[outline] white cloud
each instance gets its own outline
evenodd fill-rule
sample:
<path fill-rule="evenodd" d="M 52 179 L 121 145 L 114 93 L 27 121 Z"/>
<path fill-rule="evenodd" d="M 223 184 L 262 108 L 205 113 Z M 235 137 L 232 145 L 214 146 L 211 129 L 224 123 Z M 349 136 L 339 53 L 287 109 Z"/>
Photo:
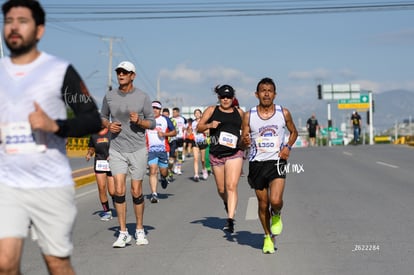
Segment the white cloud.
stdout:
<path fill-rule="evenodd" d="M 165 69 L 160 70 L 160 77 L 163 79 L 168 79 L 176 81 L 180 81 L 186 83 L 208 83 L 212 86 L 227 83 L 231 85 L 237 85 L 237 83 L 246 84 L 250 84 L 255 81 L 244 73 L 236 69 L 232 68 L 227 68 L 219 66 L 206 69 L 198 69 L 189 67 L 187 64 L 183 63 L 177 65 L 173 70 Z"/>
<path fill-rule="evenodd" d="M 311 71 L 295 71 L 291 72 L 288 74 L 289 78 L 293 79 L 294 80 L 321 80 L 325 79 L 330 78 L 330 73 L 328 70 L 319 68 Z"/>
<path fill-rule="evenodd" d="M 361 83 L 361 88 L 373 91 L 373 93 L 379 93 L 392 90 L 399 90 L 401 89 L 410 91 L 414 91 L 414 80 L 413 80 L 402 82 L 397 81 L 393 82 L 388 81 L 386 82 L 376 82 L 368 80 L 358 80 L 358 83 Z"/>
<path fill-rule="evenodd" d="M 202 80 L 202 71 L 189 68 L 188 68 L 186 64 L 178 64 L 173 70 L 163 69 L 160 72 L 160 77 L 162 78 L 166 78 L 168 79 L 181 81 L 189 83 L 200 83 Z"/>
<path fill-rule="evenodd" d="M 249 77 L 244 73 L 238 70 L 233 68 L 215 67 L 209 69 L 205 71 L 206 80 L 213 80 L 217 81 L 221 84 L 228 83 L 231 85 L 235 85 L 238 83 L 244 84 L 248 84 L 252 83 L 253 79 Z"/>

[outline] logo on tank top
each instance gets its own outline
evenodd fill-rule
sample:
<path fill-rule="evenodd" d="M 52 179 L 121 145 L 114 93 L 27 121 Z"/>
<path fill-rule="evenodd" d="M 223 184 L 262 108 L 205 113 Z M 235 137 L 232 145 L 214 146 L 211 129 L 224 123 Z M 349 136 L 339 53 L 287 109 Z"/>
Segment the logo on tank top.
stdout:
<path fill-rule="evenodd" d="M 272 136 L 277 135 L 277 130 L 279 129 L 278 125 L 267 125 L 258 129 L 259 135 L 262 136 Z"/>

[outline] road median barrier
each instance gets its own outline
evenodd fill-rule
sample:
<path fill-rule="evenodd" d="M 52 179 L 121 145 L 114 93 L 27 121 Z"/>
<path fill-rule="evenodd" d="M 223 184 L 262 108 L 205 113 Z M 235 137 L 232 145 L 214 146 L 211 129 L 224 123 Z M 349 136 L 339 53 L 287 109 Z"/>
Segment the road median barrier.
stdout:
<path fill-rule="evenodd" d="M 392 141 L 392 137 L 390 136 L 375 136 L 374 138 L 374 142 L 377 143 L 391 143 Z"/>
<path fill-rule="evenodd" d="M 75 183 L 75 187 L 77 188 L 87 185 L 96 181 L 95 174 L 93 168 L 94 167 L 88 167 L 80 169 L 79 169 L 72 172 L 72 177 Z"/>

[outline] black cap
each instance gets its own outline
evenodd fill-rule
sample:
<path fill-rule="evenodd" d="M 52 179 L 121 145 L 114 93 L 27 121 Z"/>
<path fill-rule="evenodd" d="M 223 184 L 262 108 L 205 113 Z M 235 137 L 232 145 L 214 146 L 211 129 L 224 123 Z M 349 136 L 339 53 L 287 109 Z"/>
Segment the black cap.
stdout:
<path fill-rule="evenodd" d="M 220 96 L 225 96 L 234 97 L 235 92 L 233 88 L 229 85 L 224 85 L 218 88 L 220 89 L 217 90 L 217 94 Z"/>

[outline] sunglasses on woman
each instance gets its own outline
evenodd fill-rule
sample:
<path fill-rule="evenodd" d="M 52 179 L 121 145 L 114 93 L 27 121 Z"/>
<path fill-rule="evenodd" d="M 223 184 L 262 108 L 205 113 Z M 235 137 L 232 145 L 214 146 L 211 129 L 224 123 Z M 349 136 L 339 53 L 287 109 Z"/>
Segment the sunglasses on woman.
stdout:
<path fill-rule="evenodd" d="M 219 96 L 219 99 L 227 99 L 225 98 L 229 99 L 233 99 L 233 96 L 225 95 L 223 96 Z"/>

